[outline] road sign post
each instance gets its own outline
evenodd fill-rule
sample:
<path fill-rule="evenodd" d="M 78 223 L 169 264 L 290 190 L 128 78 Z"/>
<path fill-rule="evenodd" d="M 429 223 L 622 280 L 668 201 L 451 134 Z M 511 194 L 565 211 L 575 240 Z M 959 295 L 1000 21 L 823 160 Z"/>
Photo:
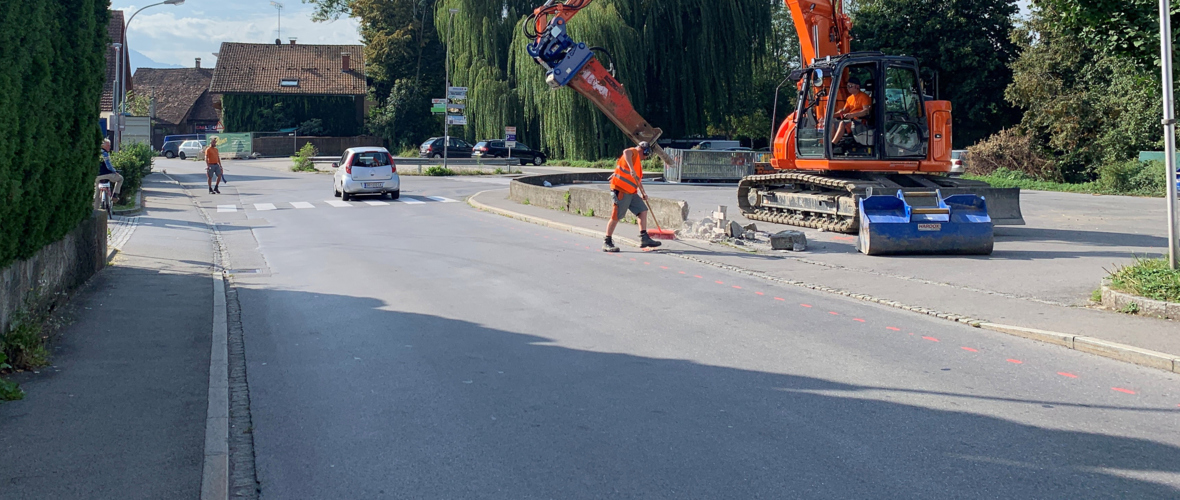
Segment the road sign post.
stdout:
<path fill-rule="evenodd" d="M 1162 122 L 1164 130 L 1165 151 L 1168 234 L 1169 244 L 1169 267 L 1174 270 L 1178 269 L 1180 256 L 1178 236 L 1176 207 L 1177 203 L 1177 183 L 1174 104 L 1172 62 L 1172 45 L 1169 0 L 1160 0 L 1159 6 L 1160 12 L 1162 84 L 1163 96 L 1163 117 Z"/>
<path fill-rule="evenodd" d="M 517 127 L 505 126 L 505 143 L 508 150 L 508 172 L 511 173 L 512 163 L 512 150 L 514 149 L 517 137 Z"/>

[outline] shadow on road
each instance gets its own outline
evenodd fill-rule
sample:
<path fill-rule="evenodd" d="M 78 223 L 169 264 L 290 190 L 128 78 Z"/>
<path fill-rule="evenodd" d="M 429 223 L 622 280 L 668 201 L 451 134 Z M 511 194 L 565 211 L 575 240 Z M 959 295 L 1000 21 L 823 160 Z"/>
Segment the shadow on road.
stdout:
<path fill-rule="evenodd" d="M 889 401 L 904 392 L 922 392 L 939 406 L 954 408 L 956 396 L 989 400 L 1009 410 L 1080 412 L 1070 416 L 1094 415 L 1095 407 L 1078 408 L 1066 402 L 885 389 L 809 377 L 706 365 L 691 361 L 566 348 L 543 336 L 495 329 L 471 322 L 411 312 L 372 298 L 244 287 L 241 292 L 263 495 L 272 498 L 377 496 L 382 485 L 406 497 L 593 498 L 616 496 L 643 498 L 1177 498 L 1180 448 L 1169 444 L 1114 435 L 1037 427 L 1001 418 Z M 1113 417 L 1154 418 L 1165 423 L 1169 410 L 1119 406 L 1106 409 Z M 1162 423 L 1157 432 L 1173 432 Z"/>

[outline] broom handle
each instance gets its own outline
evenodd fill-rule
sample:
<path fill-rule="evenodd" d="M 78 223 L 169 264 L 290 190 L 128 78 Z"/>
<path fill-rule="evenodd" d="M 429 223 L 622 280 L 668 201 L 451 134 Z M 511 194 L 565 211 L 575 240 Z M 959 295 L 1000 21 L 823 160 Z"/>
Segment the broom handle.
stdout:
<path fill-rule="evenodd" d="M 645 190 L 643 190 L 643 195 L 647 203 L 648 201 L 648 211 L 660 232 L 662 235 L 662 228 L 657 219 L 654 213 L 654 210 L 652 209 Z"/>

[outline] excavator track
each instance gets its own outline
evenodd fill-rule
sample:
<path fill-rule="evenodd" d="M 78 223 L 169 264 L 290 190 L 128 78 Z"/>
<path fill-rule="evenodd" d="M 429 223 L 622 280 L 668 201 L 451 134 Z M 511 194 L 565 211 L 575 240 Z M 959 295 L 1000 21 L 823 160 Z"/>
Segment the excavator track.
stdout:
<path fill-rule="evenodd" d="M 827 191 L 823 196 L 853 197 L 864 194 L 870 187 L 885 187 L 878 182 L 857 179 L 845 179 L 802 172 L 786 172 L 782 173 L 747 176 L 740 181 L 737 194 L 739 208 L 744 216 L 748 219 L 843 233 L 856 233 L 859 225 L 857 214 L 843 215 L 811 212 L 804 209 L 795 209 L 759 207 L 752 206 L 748 197 L 750 190 L 756 188 L 769 188 L 788 184 L 798 186 L 800 190 Z"/>

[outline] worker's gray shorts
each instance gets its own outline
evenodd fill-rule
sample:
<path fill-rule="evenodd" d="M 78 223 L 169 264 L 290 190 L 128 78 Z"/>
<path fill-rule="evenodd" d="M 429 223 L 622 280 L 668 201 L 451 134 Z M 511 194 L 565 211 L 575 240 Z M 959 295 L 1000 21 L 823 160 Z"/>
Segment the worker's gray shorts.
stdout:
<path fill-rule="evenodd" d="M 222 174 L 222 166 L 219 164 L 207 164 L 207 176 L 211 178 L 219 178 Z"/>
<path fill-rule="evenodd" d="M 638 216 L 649 209 L 638 193 L 627 193 L 612 190 L 613 200 L 613 206 L 611 216 L 611 220 L 617 220 L 625 217 L 628 210 Z"/>

